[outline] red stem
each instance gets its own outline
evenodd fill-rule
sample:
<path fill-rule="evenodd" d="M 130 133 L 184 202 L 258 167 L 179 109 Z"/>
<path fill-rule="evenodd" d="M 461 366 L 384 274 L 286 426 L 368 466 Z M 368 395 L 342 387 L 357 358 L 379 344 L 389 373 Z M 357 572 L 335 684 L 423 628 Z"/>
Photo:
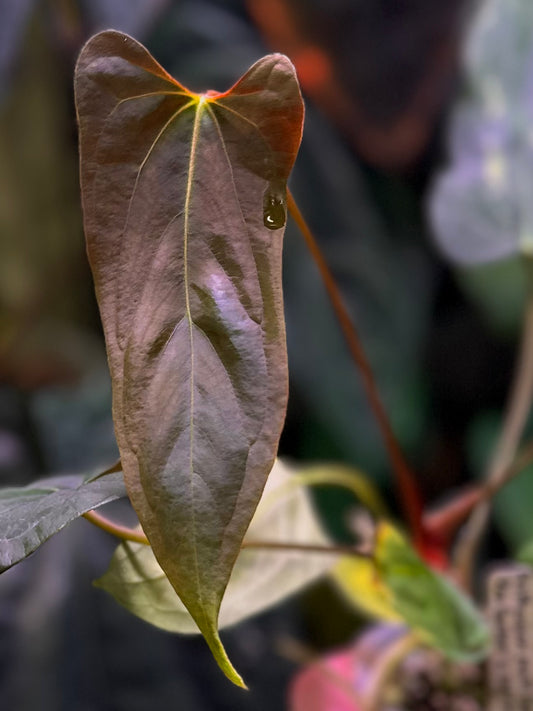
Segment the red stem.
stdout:
<path fill-rule="evenodd" d="M 472 512 L 480 503 L 489 501 L 514 478 L 522 473 L 533 461 L 533 443 L 528 443 L 514 460 L 501 474 L 497 482 L 486 482 L 478 486 L 467 488 L 460 492 L 456 493 L 452 499 L 435 510 L 426 512 L 423 517 L 424 531 L 426 536 L 447 549 L 458 529 Z"/>
<path fill-rule="evenodd" d="M 354 325 L 344 304 L 342 297 L 331 272 L 311 231 L 300 211 L 290 191 L 288 191 L 287 207 L 297 225 L 317 266 L 339 323 L 353 359 L 359 370 L 368 400 L 381 432 L 395 476 L 404 511 L 414 544 L 420 549 L 424 547 L 425 539 L 422 522 L 422 503 L 420 493 L 415 478 L 408 465 L 392 429 L 386 412 L 380 398 L 372 371 Z"/>

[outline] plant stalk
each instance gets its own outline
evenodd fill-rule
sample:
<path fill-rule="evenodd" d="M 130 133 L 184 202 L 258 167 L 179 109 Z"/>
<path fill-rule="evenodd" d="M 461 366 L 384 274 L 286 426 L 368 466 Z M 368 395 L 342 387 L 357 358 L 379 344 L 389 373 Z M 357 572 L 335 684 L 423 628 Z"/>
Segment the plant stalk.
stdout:
<path fill-rule="evenodd" d="M 422 522 L 422 503 L 415 477 L 406 461 L 392 428 L 378 391 L 371 367 L 361 344 L 358 334 L 344 303 L 340 292 L 318 244 L 297 205 L 292 193 L 288 190 L 287 203 L 289 212 L 295 221 L 317 266 L 352 357 L 360 373 L 367 398 L 380 430 L 394 472 L 404 511 L 414 543 L 418 548 L 422 547 L 425 540 Z"/>
<path fill-rule="evenodd" d="M 316 553 L 354 556 L 360 558 L 372 559 L 372 555 L 369 550 L 347 545 L 343 546 L 339 545 L 323 545 L 307 544 L 285 543 L 273 541 L 244 541 L 241 546 L 241 549 L 255 549 L 277 551 L 312 553 Z"/>
<path fill-rule="evenodd" d="M 257 540 L 259 541 L 242 542 L 241 549 L 258 549 L 276 551 L 293 551 L 307 553 L 317 553 L 339 555 L 349 555 L 358 557 L 371 558 L 371 552 L 353 546 L 302 544 Z M 97 527 L 123 541 L 139 543 L 145 545 L 150 545 L 146 535 L 142 532 L 113 522 L 95 511 L 91 510 L 83 514 L 84 518 Z"/>
<path fill-rule="evenodd" d="M 148 540 L 143 532 L 116 523 L 111 521 L 102 515 L 93 510 L 91 510 L 82 515 L 85 519 L 97 527 L 121 540 L 149 545 Z"/>
<path fill-rule="evenodd" d="M 390 679 L 402 661 L 415 649 L 420 646 L 420 640 L 416 633 L 408 632 L 388 647 L 381 655 L 372 668 L 370 679 L 363 703 L 363 711 L 381 711 L 383 702 L 383 693 L 386 682 Z"/>
<path fill-rule="evenodd" d="M 517 455 L 510 466 L 505 470 L 497 482 L 487 482 L 480 486 L 469 488 L 457 494 L 447 503 L 434 510 L 424 514 L 424 528 L 426 533 L 441 544 L 444 548 L 448 548 L 449 543 L 456 532 L 480 502 L 489 502 L 511 481 L 522 473 L 533 461 L 533 442 L 529 442 Z"/>
<path fill-rule="evenodd" d="M 487 492 L 497 492 L 505 482 L 513 465 L 533 401 L 533 281 L 529 274 L 528 293 L 524 313 L 521 344 L 505 412 L 503 425 L 485 475 Z M 458 578 L 467 589 L 471 589 L 474 564 L 480 544 L 488 524 L 491 507 L 490 497 L 484 497 L 474 508 L 461 534 L 456 550 L 454 564 Z M 528 263 L 526 268 L 532 268 Z"/>

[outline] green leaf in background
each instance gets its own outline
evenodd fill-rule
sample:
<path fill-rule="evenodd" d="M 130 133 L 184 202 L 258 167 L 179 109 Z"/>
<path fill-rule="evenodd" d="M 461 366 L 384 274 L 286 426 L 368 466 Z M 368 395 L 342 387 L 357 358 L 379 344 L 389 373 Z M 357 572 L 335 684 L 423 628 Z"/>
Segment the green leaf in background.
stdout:
<path fill-rule="evenodd" d="M 285 415 L 287 394 L 287 361 L 281 280 L 281 260 L 287 180 L 301 140 L 303 104 L 293 66 L 286 57 L 273 54 L 258 61 L 227 93 L 194 94 L 173 79 L 137 41 L 111 30 L 93 37 L 82 51 L 76 68 L 75 88 L 80 131 L 81 175 L 85 231 L 106 340 L 113 385 L 113 416 L 128 493 L 158 561 L 201 630 L 221 668 L 238 686 L 244 684 L 228 660 L 216 631 L 220 603 L 245 534 L 274 461 Z"/>
<path fill-rule="evenodd" d="M 295 470 L 289 482 L 289 486 L 330 486 L 339 487 L 351 491 L 361 505 L 377 517 L 384 517 L 388 515 L 387 508 L 378 491 L 369 478 L 353 467 L 348 467 L 341 464 L 315 464 L 305 466 Z"/>
<path fill-rule="evenodd" d="M 42 543 L 78 517 L 90 510 L 122 497 L 126 496 L 122 473 L 118 472 L 88 479 L 82 475 L 69 475 L 46 478 L 37 481 L 26 487 L 0 489 L 0 572 L 19 562 L 36 550 Z"/>
<path fill-rule="evenodd" d="M 402 618 L 395 608 L 392 592 L 386 584 L 384 579 L 377 570 L 375 562 L 372 558 L 362 558 L 344 556 L 331 571 L 333 581 L 348 603 L 364 614 L 388 622 L 395 623 L 402 622 Z"/>
<path fill-rule="evenodd" d="M 439 650 L 449 658 L 460 661 L 481 659 L 488 651 L 489 643 L 488 629 L 483 617 L 470 600 L 447 579 L 431 569 L 424 563 L 404 537 L 390 524 L 383 522 L 377 526 L 373 559 L 343 558 L 333 572 L 333 578 L 346 597 L 356 608 L 388 621 L 402 621 L 419 634 L 423 642 Z"/>
<path fill-rule="evenodd" d="M 505 485 L 497 494 L 492 502 L 493 516 L 499 532 L 511 550 L 518 550 L 530 540 L 533 532 L 531 505 L 533 498 L 533 466 L 530 465 Z M 480 412 L 470 425 L 467 438 L 467 447 L 470 469 L 480 475 L 487 470 L 488 461 L 494 449 L 502 427 L 503 417 L 500 411 L 487 411 Z M 531 418 L 526 433 L 531 433 L 533 425 Z"/>
<path fill-rule="evenodd" d="M 519 548 L 515 557 L 517 561 L 533 567 L 533 540 L 530 540 Z"/>
<path fill-rule="evenodd" d="M 274 605 L 307 585 L 326 572 L 335 562 L 335 557 L 328 554 L 292 552 L 254 549 L 245 549 L 240 552 L 221 605 L 219 623 L 220 628 L 235 624 Z M 156 626 L 172 632 L 198 633 L 198 627 L 180 600 L 148 546 L 132 543 L 123 543 L 117 548 L 107 572 L 95 584 L 108 592 L 122 605 L 135 615 Z M 277 459 L 261 500 L 244 540 L 327 545 L 328 541 L 317 520 L 305 488 L 289 486 L 293 478 L 292 470 Z"/>
<path fill-rule="evenodd" d="M 509 259 L 458 269 L 456 273 L 456 278 L 460 287 L 478 307 L 484 319 L 498 336 L 509 339 L 515 337 L 520 331 L 523 320 L 524 305 L 527 293 L 528 273 L 524 266 L 524 260 L 520 255 Z"/>
<path fill-rule="evenodd" d="M 480 4 L 467 38 L 465 55 L 466 89 L 452 116 L 450 128 L 450 164 L 437 179 L 430 202 L 430 212 L 439 246 L 450 259 L 465 264 L 478 264 L 517 255 L 531 255 L 533 251 L 533 146 L 531 128 L 533 121 L 533 105 L 531 98 L 533 79 L 533 4 L 528 0 L 487 0 Z"/>

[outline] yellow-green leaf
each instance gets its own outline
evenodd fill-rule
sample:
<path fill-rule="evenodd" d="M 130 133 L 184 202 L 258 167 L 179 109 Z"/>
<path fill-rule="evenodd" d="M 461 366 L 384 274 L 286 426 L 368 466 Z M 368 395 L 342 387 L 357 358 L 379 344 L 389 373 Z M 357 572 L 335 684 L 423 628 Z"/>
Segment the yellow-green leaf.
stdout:
<path fill-rule="evenodd" d="M 387 515 L 387 508 L 378 491 L 367 477 L 358 470 L 341 464 L 332 464 L 326 463 L 306 466 L 295 472 L 292 485 L 321 486 L 331 486 L 340 487 L 351 491 L 361 504 L 377 517 L 383 517 Z"/>
<path fill-rule="evenodd" d="M 392 592 L 386 585 L 376 569 L 375 561 L 370 558 L 344 556 L 332 569 L 331 574 L 336 584 L 349 603 L 353 605 L 362 612 L 376 618 L 392 622 L 401 622 L 402 618 L 395 609 Z"/>
<path fill-rule="evenodd" d="M 439 650 L 450 658 L 458 660 L 474 660 L 483 657 L 488 651 L 490 639 L 487 625 L 482 615 L 469 598 L 451 583 L 447 578 L 431 569 L 425 564 L 400 532 L 388 523 L 382 521 L 377 528 L 373 559 L 363 560 L 353 558 L 341 560 L 333 572 L 334 579 L 349 601 L 358 608 L 374 616 L 390 621 L 402 621 L 419 634 L 422 641 Z"/>

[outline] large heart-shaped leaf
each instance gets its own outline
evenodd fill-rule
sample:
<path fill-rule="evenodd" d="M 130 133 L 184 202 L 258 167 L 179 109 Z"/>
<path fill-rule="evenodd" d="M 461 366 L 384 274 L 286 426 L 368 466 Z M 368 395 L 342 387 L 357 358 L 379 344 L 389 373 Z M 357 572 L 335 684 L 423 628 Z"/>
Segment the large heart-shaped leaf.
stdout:
<path fill-rule="evenodd" d="M 115 472 L 87 480 L 83 475 L 64 475 L 37 480 L 27 487 L 0 489 L 0 573 L 19 562 L 29 555 L 45 541 L 83 513 L 126 495 L 122 473 Z"/>
<path fill-rule="evenodd" d="M 113 384 L 113 415 L 128 493 L 158 561 L 207 640 L 222 669 L 238 684 L 242 682 L 228 661 L 217 634 L 217 616 L 224 590 L 275 456 L 286 407 L 287 371 L 281 283 L 281 254 L 287 180 L 301 139 L 303 106 L 292 64 L 280 54 L 262 58 L 226 93 L 193 94 L 168 75 L 139 43 L 117 32 L 104 32 L 91 39 L 82 51 L 76 70 L 76 99 L 80 128 L 81 178 L 86 237 L 105 334 Z"/>
<path fill-rule="evenodd" d="M 248 617 L 272 606 L 311 582 L 331 568 L 337 559 L 330 554 L 249 548 L 241 551 L 234 568 L 220 610 L 219 624 L 221 628 L 233 625 Z M 150 546 L 133 543 L 123 543 L 117 548 L 107 572 L 96 583 L 115 597 L 117 601 L 137 616 L 165 630 L 184 633 L 198 632 L 198 627 L 176 594 L 154 556 Z M 294 478 L 290 469 L 278 459 L 270 475 L 261 500 L 245 537 L 245 542 L 258 541 L 292 544 L 327 545 L 329 540 L 322 530 L 304 487 L 287 486 Z"/>

